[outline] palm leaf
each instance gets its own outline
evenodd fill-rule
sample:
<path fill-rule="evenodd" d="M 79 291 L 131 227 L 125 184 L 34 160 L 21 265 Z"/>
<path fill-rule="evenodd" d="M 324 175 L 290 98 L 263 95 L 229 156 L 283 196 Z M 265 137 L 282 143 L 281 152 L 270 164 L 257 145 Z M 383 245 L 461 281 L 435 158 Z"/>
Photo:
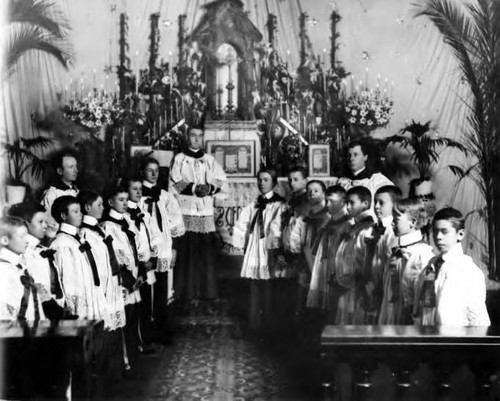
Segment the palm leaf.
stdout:
<path fill-rule="evenodd" d="M 21 138 L 21 140 L 25 149 L 33 149 L 40 148 L 44 149 L 47 148 L 52 145 L 53 141 L 49 138 L 41 136 L 37 136 L 39 137 L 29 138 Z"/>
<path fill-rule="evenodd" d="M 49 54 L 56 58 L 64 68 L 68 69 L 68 64 L 71 57 L 69 51 L 61 47 L 57 44 L 51 41 L 43 33 L 41 29 L 36 27 L 29 27 L 23 26 L 13 32 L 8 44 L 6 51 L 6 68 L 8 74 L 12 72 L 15 65 L 21 57 L 27 52 L 33 50 L 39 50 Z"/>
<path fill-rule="evenodd" d="M 22 23 L 41 28 L 58 38 L 62 39 L 64 35 L 63 31 L 69 29 L 69 25 L 65 21 L 63 17 L 54 9 L 53 4 L 38 0 L 11 0 L 8 9 L 7 21 L 10 23 Z M 54 18 L 49 15 L 50 13 L 54 14 Z"/>

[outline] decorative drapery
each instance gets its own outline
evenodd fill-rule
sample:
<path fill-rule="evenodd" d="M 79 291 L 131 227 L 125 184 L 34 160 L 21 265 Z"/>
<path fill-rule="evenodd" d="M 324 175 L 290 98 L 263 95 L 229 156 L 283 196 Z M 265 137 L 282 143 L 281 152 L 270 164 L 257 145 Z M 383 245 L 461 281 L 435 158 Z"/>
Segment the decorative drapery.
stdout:
<path fill-rule="evenodd" d="M 460 99 L 467 99 L 467 88 L 460 83 L 458 68 L 449 50 L 432 24 L 424 18 L 413 19 L 414 5 L 412 0 L 379 0 L 372 2 L 365 0 L 316 0 L 312 1 L 242 0 L 252 21 L 267 38 L 266 22 L 269 12 L 278 16 L 278 28 L 276 46 L 282 58 L 292 66 L 291 72 L 297 68 L 299 60 L 299 15 L 301 10 L 309 15 L 309 33 L 314 50 L 328 66 L 330 47 L 329 17 L 334 6 L 343 19 L 337 24 L 340 37 L 337 58 L 356 78 L 374 87 L 379 72 L 383 80 L 388 79 L 388 89 L 394 104 L 394 114 L 386 127 L 378 129 L 375 134 L 381 137 L 394 134 L 409 120 L 424 122 L 430 119 L 438 125 L 440 135 L 459 139 L 465 123 L 465 108 Z M 177 56 L 177 19 L 179 14 L 187 14 L 186 27 L 189 34 L 203 13 L 202 7 L 209 0 L 152 0 L 145 2 L 129 0 L 59 0 L 55 3 L 62 9 L 72 28 L 69 38 L 75 53 L 72 68 L 67 72 L 46 56 L 36 52 L 29 53 L 21 60 L 18 71 L 2 84 L 0 133 L 1 139 L 11 141 L 18 136 L 55 135 L 35 129 L 29 117 L 34 113 L 45 115 L 71 97 L 74 92 L 88 93 L 94 86 L 111 92 L 116 89 L 116 66 L 118 62 L 118 29 L 119 13 L 126 12 L 129 18 L 129 55 L 133 71 L 146 67 L 148 62 L 149 15 L 156 12 L 160 13 L 160 60 L 176 62 Z M 453 205 L 465 213 L 482 207 L 484 203 L 478 190 L 470 181 L 464 181 L 455 189 L 456 179 L 445 166 L 463 162 L 463 156 L 456 151 L 443 151 L 435 173 L 434 188 L 438 207 Z M 468 234 L 465 247 L 477 262 L 482 261 L 486 232 L 484 223 L 476 214 L 467 220 Z M 36 187 L 42 184 L 30 182 Z"/>

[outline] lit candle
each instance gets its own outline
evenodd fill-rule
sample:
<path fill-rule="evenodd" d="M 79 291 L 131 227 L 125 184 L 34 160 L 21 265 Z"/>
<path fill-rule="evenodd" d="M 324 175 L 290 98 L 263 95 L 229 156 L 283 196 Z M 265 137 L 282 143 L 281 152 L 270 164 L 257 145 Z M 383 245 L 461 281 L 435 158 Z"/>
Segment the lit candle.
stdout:
<path fill-rule="evenodd" d="M 96 88 L 96 70 L 94 67 L 93 72 L 93 87 Z"/>
<path fill-rule="evenodd" d="M 369 69 L 367 66 L 365 69 L 365 83 L 367 89 L 368 87 L 368 75 Z"/>

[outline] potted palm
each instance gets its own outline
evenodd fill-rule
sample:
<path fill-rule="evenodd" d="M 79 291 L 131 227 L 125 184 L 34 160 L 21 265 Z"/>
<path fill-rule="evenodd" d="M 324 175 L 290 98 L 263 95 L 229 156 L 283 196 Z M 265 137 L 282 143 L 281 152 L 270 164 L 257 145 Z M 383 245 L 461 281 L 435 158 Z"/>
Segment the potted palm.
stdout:
<path fill-rule="evenodd" d="M 467 154 L 467 148 L 461 143 L 450 138 L 440 137 L 437 134 L 436 126 L 431 125 L 431 120 L 423 124 L 412 120 L 412 123 L 404 126 L 398 133 L 385 139 L 386 147 L 390 144 L 396 143 L 410 152 L 410 161 L 414 163 L 418 171 L 419 177 L 412 181 L 413 185 L 409 186 L 417 190 L 415 195 L 419 195 L 431 194 L 431 187 L 432 183 L 431 179 L 432 171 L 431 166 L 438 161 L 440 152 L 446 148 L 455 148 Z"/>
<path fill-rule="evenodd" d="M 453 172 L 463 179 L 467 178 L 477 185 L 485 201 L 484 213 L 479 214 L 484 217 L 488 235 L 485 254 L 487 258 L 490 278 L 500 279 L 500 204 L 498 200 L 500 196 L 500 135 L 500 104 L 498 100 L 500 96 L 500 3 L 496 1 L 480 1 L 463 4 L 449 0 L 426 0 L 417 6 L 415 16 L 428 18 L 439 31 L 444 42 L 451 50 L 457 62 L 457 77 L 469 90 L 469 95 L 461 97 L 467 112 L 463 133 L 470 156 L 466 161 L 464 168 L 455 168 Z"/>
<path fill-rule="evenodd" d="M 4 143 L 2 144 L 7 153 L 8 161 L 8 168 L 9 176 L 7 180 L 7 203 L 12 204 L 22 202 L 26 193 L 27 184 L 23 180 L 23 175 L 29 171 L 34 179 L 39 179 L 45 171 L 47 166 L 47 161 L 42 159 L 35 154 L 36 150 L 47 149 L 52 143 L 51 139 L 41 136 L 33 138 L 18 138 L 12 143 Z"/>

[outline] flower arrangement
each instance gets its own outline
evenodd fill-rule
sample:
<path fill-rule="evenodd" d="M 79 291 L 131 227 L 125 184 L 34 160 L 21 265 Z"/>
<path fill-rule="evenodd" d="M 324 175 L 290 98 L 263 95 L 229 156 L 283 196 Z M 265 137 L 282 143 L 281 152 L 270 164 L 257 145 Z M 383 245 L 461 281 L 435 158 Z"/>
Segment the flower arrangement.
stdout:
<path fill-rule="evenodd" d="M 128 106 L 130 102 L 126 99 L 122 102 L 110 95 L 105 95 L 96 91 L 81 100 L 77 99 L 72 99 L 63 109 L 63 116 L 67 119 L 90 130 L 98 130 L 104 126 L 121 126 L 127 118 L 132 118 L 137 125 L 145 125 L 145 118 L 141 113 L 131 110 Z"/>
<path fill-rule="evenodd" d="M 345 112 L 347 113 L 347 120 L 350 124 L 374 129 L 375 128 L 382 127 L 387 125 L 393 112 L 393 102 L 386 97 L 382 97 L 379 89 L 375 91 L 366 89 L 358 93 L 357 93 L 349 98 L 346 102 Z"/>

